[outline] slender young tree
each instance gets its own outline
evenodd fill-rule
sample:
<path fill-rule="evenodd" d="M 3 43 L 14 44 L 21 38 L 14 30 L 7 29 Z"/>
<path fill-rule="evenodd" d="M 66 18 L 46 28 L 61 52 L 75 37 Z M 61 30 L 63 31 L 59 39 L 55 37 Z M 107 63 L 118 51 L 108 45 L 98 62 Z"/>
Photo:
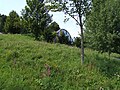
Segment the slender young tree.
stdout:
<path fill-rule="evenodd" d="M 54 0 L 48 0 L 51 1 L 51 6 L 50 4 L 51 7 L 49 8 L 53 11 L 62 11 L 66 14 L 68 15 L 76 21 L 77 25 L 79 25 L 81 34 L 81 64 L 83 64 L 84 60 L 84 42 L 83 44 L 84 40 L 84 29 L 83 31 L 84 22 L 85 18 L 86 20 L 85 16 L 86 18 L 86 13 L 87 15 L 89 11 L 91 6 L 91 0 L 58 0 L 52 1 Z M 67 21 L 70 19 L 66 18 L 65 21 Z M 79 19 L 76 18 L 77 16 L 78 18 Z"/>

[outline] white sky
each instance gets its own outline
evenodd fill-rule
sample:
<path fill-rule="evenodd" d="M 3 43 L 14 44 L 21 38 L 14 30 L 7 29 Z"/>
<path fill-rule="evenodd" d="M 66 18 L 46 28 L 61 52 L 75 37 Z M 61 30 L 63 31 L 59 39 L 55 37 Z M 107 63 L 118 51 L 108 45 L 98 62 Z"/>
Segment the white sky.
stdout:
<path fill-rule="evenodd" d="M 55 21 L 59 24 L 60 28 L 65 29 L 68 31 L 70 32 L 68 33 L 70 33 L 72 37 L 77 37 L 78 36 L 78 32 L 80 32 L 79 26 L 77 26 L 75 21 L 71 18 L 68 22 L 64 23 L 63 21 L 64 21 L 65 16 L 63 12 L 53 12 L 49 14 L 53 14 L 53 21 Z M 20 16 L 21 14 L 22 9 L 24 9 L 25 4 L 26 6 L 26 0 L 0 0 L 0 14 L 10 15 L 9 14 L 9 12 L 13 10 L 15 10 Z M 67 17 L 69 17 L 68 15 Z"/>

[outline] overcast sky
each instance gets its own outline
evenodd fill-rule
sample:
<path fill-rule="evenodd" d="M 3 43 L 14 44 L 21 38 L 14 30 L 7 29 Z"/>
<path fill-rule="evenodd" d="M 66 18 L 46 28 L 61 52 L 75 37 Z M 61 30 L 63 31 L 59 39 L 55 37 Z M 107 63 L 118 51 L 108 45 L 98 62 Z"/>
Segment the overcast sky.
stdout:
<path fill-rule="evenodd" d="M 76 24 L 74 20 L 72 19 L 71 18 L 68 22 L 64 23 L 64 21 L 63 23 L 65 16 L 63 12 L 55 12 L 53 13 L 53 12 L 49 14 L 53 14 L 53 21 L 55 21 L 59 24 L 60 28 L 66 29 L 66 30 L 70 32 L 68 33 L 70 33 L 72 37 L 74 37 L 78 36 L 79 28 Z M 15 10 L 20 16 L 21 14 L 21 12 L 20 11 L 25 8 L 24 7 L 26 4 L 26 0 L 0 0 L 0 14 L 10 15 L 9 14 L 9 12 L 13 10 Z M 68 15 L 67 17 L 69 17 Z"/>

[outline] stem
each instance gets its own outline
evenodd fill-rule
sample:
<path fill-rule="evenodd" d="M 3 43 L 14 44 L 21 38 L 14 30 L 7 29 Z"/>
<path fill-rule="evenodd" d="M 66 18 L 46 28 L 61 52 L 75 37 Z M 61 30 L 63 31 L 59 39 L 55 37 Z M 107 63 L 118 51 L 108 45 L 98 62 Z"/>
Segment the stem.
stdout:
<path fill-rule="evenodd" d="M 80 13 L 79 14 L 79 18 L 80 24 L 81 36 L 81 65 L 83 65 L 84 61 L 84 39 L 83 28 L 82 17 Z"/>

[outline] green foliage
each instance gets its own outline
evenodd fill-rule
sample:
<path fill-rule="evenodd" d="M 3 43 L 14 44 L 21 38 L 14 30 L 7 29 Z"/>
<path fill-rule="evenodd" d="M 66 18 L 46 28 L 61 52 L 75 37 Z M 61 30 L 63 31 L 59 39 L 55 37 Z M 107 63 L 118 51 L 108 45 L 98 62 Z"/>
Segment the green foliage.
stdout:
<path fill-rule="evenodd" d="M 4 26 L 5 33 L 9 33 L 16 34 L 17 33 L 18 35 L 21 31 L 19 30 L 21 30 L 20 21 L 19 15 L 14 11 L 12 11 L 9 13 L 9 17 L 8 15 Z"/>
<path fill-rule="evenodd" d="M 80 48 L 81 44 L 81 40 L 80 37 L 75 37 L 74 40 L 74 44 L 75 46 Z"/>
<path fill-rule="evenodd" d="M 0 13 L 0 32 L 4 33 L 4 25 L 6 21 L 7 16 L 5 15 L 1 15 Z"/>
<path fill-rule="evenodd" d="M 120 1 L 119 0 L 113 1 L 115 0 L 100 0 L 102 1 L 98 0 L 94 0 L 93 2 L 93 6 L 91 12 L 87 17 L 86 26 L 86 34 L 87 42 L 89 42 L 89 46 L 92 48 L 101 52 L 108 52 L 110 54 L 112 52 L 120 53 L 120 28 L 119 30 L 120 26 L 120 22 L 119 24 L 120 18 L 120 11 L 119 7 L 120 5 L 117 3 L 120 3 Z"/>
<path fill-rule="evenodd" d="M 81 66 L 79 59 L 80 53 L 78 48 L 64 45 L 56 44 L 51 44 L 44 42 L 42 42 L 34 41 L 34 39 L 30 37 L 21 35 L 14 35 L 6 34 L 8 35 L 1 34 L 3 35 L 0 35 L 0 83 L 0 89 L 3 90 L 55 90 L 92 90 L 96 89 L 101 90 L 99 89 L 112 90 L 119 90 L 120 88 L 120 63 L 119 59 L 114 58 L 116 57 L 120 58 L 120 55 L 114 54 L 111 55 L 112 57 L 110 61 L 109 58 L 107 54 L 106 53 L 102 54 L 100 54 L 97 52 L 89 49 L 85 49 L 85 60 L 86 60 L 85 64 Z"/>
<path fill-rule="evenodd" d="M 56 31 L 57 31 L 61 28 L 59 26 L 56 22 L 52 22 L 46 29 L 44 33 L 44 37 L 47 42 L 53 42 L 53 41 L 56 36 Z"/>
<path fill-rule="evenodd" d="M 41 36 L 42 35 L 43 35 L 46 28 L 49 24 L 51 21 L 51 17 L 48 13 L 48 11 L 43 3 L 42 3 L 38 0 L 26 0 L 27 6 L 24 7 L 26 8 L 22 10 L 22 15 L 23 23 L 24 29 L 23 27 L 23 32 L 28 32 L 33 33 L 34 36 L 36 40 L 39 40 Z"/>
<path fill-rule="evenodd" d="M 57 36 L 59 41 L 59 43 L 64 44 L 70 45 L 71 43 L 68 37 L 68 35 L 67 37 L 63 31 L 58 32 L 61 34 Z"/>
<path fill-rule="evenodd" d="M 53 31 L 58 31 L 60 28 L 58 24 L 59 23 L 56 23 L 55 21 L 51 23 L 48 28 L 52 30 Z"/>

